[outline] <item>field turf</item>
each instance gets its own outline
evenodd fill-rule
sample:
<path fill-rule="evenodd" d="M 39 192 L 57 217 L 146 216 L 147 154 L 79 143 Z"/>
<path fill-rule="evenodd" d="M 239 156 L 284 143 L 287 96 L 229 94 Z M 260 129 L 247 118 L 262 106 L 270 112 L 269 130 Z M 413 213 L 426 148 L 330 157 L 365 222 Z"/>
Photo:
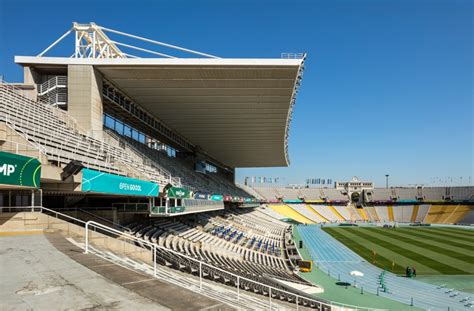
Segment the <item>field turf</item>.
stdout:
<path fill-rule="evenodd" d="M 403 227 L 397 228 L 353 227 L 324 227 L 323 229 L 369 262 L 398 274 L 405 274 L 406 266 L 415 267 L 418 275 L 461 275 L 474 274 L 474 231 L 454 228 Z"/>

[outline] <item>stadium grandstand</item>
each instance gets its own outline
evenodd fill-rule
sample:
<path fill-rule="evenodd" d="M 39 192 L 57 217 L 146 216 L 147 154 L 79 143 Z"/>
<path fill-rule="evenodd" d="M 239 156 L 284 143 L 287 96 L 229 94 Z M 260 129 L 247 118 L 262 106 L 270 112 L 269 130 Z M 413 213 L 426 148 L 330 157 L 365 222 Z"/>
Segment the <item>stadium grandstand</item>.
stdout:
<path fill-rule="evenodd" d="M 267 206 L 278 212 L 282 218 L 288 217 L 297 220 L 302 223 L 339 223 L 360 221 L 365 222 L 381 222 L 444 224 L 471 224 L 474 217 L 474 187 L 470 186 L 458 187 L 422 187 L 406 188 L 402 187 L 382 188 L 375 188 L 371 182 L 362 182 L 355 176 L 351 181 L 344 183 L 336 183 L 335 188 L 297 187 L 274 187 L 253 185 L 252 189 Z"/>
<path fill-rule="evenodd" d="M 353 179 L 323 188 L 287 186 L 266 187 L 235 183 L 236 168 L 289 166 L 288 141 L 293 108 L 303 76 L 306 54 L 286 53 L 271 59 L 228 59 L 96 25 L 73 23 L 72 27 L 36 56 L 15 56 L 15 62 L 24 69 L 23 83 L 0 83 L 0 241 L 14 253 L 8 263 L 21 265 L 24 251 L 29 256 L 24 267 L 35 273 L 52 272 L 51 278 L 74 279 L 76 270 L 91 280 L 78 279 L 76 288 L 84 293 L 96 287 L 112 296 L 125 297 L 136 304 L 120 306 L 129 309 L 134 307 L 179 309 L 330 310 L 465 310 L 473 306 L 474 297 L 471 292 L 399 277 L 400 266 L 415 263 L 415 251 L 426 245 L 443 264 L 419 264 L 420 273 L 472 275 L 471 253 L 463 254 L 458 248 L 472 246 L 472 224 L 474 220 L 474 187 L 448 187 L 376 188 L 373 183 Z M 415 245 L 410 262 L 395 258 L 391 261 L 379 254 L 379 261 L 369 261 L 354 237 L 375 236 L 362 243 L 376 247 L 381 233 L 369 230 L 400 228 L 434 227 L 438 236 L 424 230 L 410 236 L 405 232 L 387 231 L 387 239 L 399 239 Z M 0 309 L 26 309 L 41 302 L 19 298 L 18 293 L 40 295 L 60 292 L 69 284 L 47 285 L 47 276 L 18 290 L 15 278 L 2 272 L 6 285 L 0 296 Z M 65 57 L 48 56 L 71 35 L 75 40 Z M 75 309 L 74 300 L 58 299 L 58 309 Z M 434 243 L 412 241 L 413 236 L 430 239 Z M 445 252 L 440 245 L 449 240 L 452 245 Z M 53 272 L 48 260 L 59 266 Z M 142 283 L 157 282 L 149 286 L 133 286 Z M 354 278 L 356 270 L 366 277 Z M 23 233 L 23 244 L 16 242 Z M 91 271 L 106 277 L 97 278 Z"/>

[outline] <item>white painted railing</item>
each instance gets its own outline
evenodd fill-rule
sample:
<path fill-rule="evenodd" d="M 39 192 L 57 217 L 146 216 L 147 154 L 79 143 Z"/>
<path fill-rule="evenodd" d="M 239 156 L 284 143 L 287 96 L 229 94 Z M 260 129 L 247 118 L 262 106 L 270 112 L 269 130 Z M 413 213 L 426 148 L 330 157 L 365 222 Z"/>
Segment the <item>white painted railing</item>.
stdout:
<path fill-rule="evenodd" d="M 117 236 L 122 241 L 126 240 L 133 244 L 137 244 L 141 245 L 145 248 L 150 250 L 153 261 L 153 276 L 157 277 L 157 262 L 158 250 L 161 250 L 167 253 L 170 253 L 179 258 L 182 258 L 195 263 L 199 268 L 198 274 L 199 276 L 199 286 L 202 290 L 203 282 L 203 266 L 227 275 L 237 280 L 235 294 L 237 300 L 244 299 L 246 298 L 244 293 L 241 293 L 240 285 L 244 282 L 254 284 L 256 287 L 268 289 L 268 301 L 267 308 L 272 309 L 278 309 L 278 307 L 274 306 L 273 295 L 279 294 L 288 297 L 294 297 L 294 301 L 296 305 L 296 311 L 305 301 L 305 304 L 313 303 L 316 306 L 320 306 L 317 310 L 329 310 L 336 307 L 317 300 L 315 300 L 293 293 L 240 276 L 214 266 L 161 246 L 118 230 L 114 229 L 93 221 L 88 221 L 85 225 L 86 230 L 85 241 L 85 253 L 89 253 L 90 245 L 89 231 L 92 230 L 96 232 L 102 231 Z M 251 297 L 247 297 L 247 299 L 251 299 Z"/>
<path fill-rule="evenodd" d="M 385 309 L 368 308 L 333 302 L 327 303 L 290 292 L 240 276 L 177 252 L 121 231 L 93 221 L 86 222 L 68 215 L 40 206 L 26 206 L 22 207 L 6 207 L 0 208 L 0 212 L 9 212 L 21 210 L 31 212 L 41 212 L 59 219 L 62 218 L 70 222 L 78 225 L 84 227 L 85 245 L 85 253 L 90 253 L 94 254 L 94 247 L 91 243 L 88 231 L 105 232 L 107 236 L 114 235 L 120 238 L 124 242 L 128 241 L 128 243 L 142 245 L 151 252 L 151 257 L 153 260 L 153 267 L 149 266 L 153 272 L 153 276 L 158 278 L 157 270 L 157 262 L 158 250 L 171 254 L 179 258 L 182 258 L 199 265 L 199 288 L 204 295 L 209 289 L 209 285 L 206 289 L 205 284 L 218 284 L 213 282 L 205 282 L 203 275 L 203 266 L 233 277 L 237 280 L 235 292 L 229 293 L 230 295 L 234 294 L 237 301 L 245 302 L 246 300 L 254 309 L 265 309 L 276 310 L 281 309 L 282 305 L 272 300 L 278 300 L 278 298 L 272 299 L 274 294 L 282 294 L 288 297 L 294 297 L 296 311 L 300 306 L 309 308 L 308 303 L 313 304 L 319 311 L 326 310 L 352 310 L 375 311 L 380 311 Z M 268 289 L 268 300 L 264 300 L 247 294 L 241 291 L 241 282 L 253 283 L 256 287 Z M 184 288 L 184 284 L 171 282 L 171 280 L 167 279 L 171 283 Z"/>
<path fill-rule="evenodd" d="M 41 96 L 59 87 L 63 87 L 63 88 L 67 87 L 67 76 L 56 76 L 42 83 L 37 85 L 38 91 L 38 95 Z"/>

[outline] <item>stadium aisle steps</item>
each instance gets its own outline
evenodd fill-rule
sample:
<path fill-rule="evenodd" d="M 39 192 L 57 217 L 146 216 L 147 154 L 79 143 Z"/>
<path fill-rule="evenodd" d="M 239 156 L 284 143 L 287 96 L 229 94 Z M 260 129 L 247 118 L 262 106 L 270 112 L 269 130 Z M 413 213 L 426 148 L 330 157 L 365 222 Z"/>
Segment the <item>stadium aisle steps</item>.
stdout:
<path fill-rule="evenodd" d="M 393 211 L 393 207 L 392 205 L 388 205 L 387 207 L 388 211 L 388 215 L 389 221 L 395 221 L 394 213 Z"/>
<path fill-rule="evenodd" d="M 305 207 L 313 213 L 324 222 L 328 222 L 330 221 L 326 218 L 320 213 L 312 206 L 308 204 L 305 204 Z"/>
<path fill-rule="evenodd" d="M 305 224 L 314 224 L 315 222 L 304 216 L 290 207 L 286 205 L 281 204 L 279 205 L 273 204 L 268 205 L 276 212 L 288 218 L 290 218 L 298 222 Z"/>
<path fill-rule="evenodd" d="M 419 205 L 415 205 L 413 209 L 412 214 L 410 220 L 413 224 L 414 223 L 417 221 L 417 217 L 419 208 Z"/>
<path fill-rule="evenodd" d="M 344 221 L 346 220 L 336 209 L 334 206 L 330 205 L 328 206 L 331 211 L 336 215 L 339 220 Z"/>
<path fill-rule="evenodd" d="M 363 220 L 368 221 L 369 219 L 369 217 L 367 215 L 366 210 L 365 212 L 364 208 L 357 208 L 357 210 L 362 218 Z"/>
<path fill-rule="evenodd" d="M 370 219 L 370 221 L 372 221 L 376 222 L 380 221 L 380 218 L 379 218 L 375 209 L 373 206 L 365 206 L 364 209 L 368 215 Z"/>

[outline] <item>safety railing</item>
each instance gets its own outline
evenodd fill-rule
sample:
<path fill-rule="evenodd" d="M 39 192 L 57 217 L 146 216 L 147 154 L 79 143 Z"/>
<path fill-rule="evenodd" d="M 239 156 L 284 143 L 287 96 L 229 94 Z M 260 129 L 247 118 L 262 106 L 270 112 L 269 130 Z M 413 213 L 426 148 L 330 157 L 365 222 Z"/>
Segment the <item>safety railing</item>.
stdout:
<path fill-rule="evenodd" d="M 9 140 L 0 140 L 0 151 L 8 152 L 11 153 L 19 155 L 23 155 L 40 159 L 42 152 L 35 146 L 21 143 Z M 0 120 L 2 120 L 1 118 L 0 116 Z"/>
<path fill-rule="evenodd" d="M 85 243 L 85 253 L 89 253 L 91 244 L 89 231 L 102 232 L 115 236 L 122 241 L 127 241 L 131 244 L 140 245 L 144 248 L 150 250 L 153 263 L 153 276 L 157 277 L 157 259 L 160 251 L 170 255 L 178 259 L 183 259 L 194 264 L 198 270 L 196 272 L 199 277 L 199 286 L 202 290 L 204 279 L 204 274 L 208 274 L 203 270 L 210 269 L 219 272 L 235 280 L 236 280 L 236 289 L 235 293 L 237 300 L 242 299 L 245 295 L 242 291 L 241 286 L 243 283 L 252 284 L 257 288 L 262 288 L 267 289 L 266 296 L 268 295 L 268 308 L 273 309 L 273 305 L 277 299 L 278 295 L 288 297 L 288 301 L 296 303 L 296 311 L 301 306 L 308 306 L 311 304 L 321 310 L 331 310 L 333 306 L 317 300 L 265 284 L 237 275 L 209 264 L 190 257 L 181 253 L 176 252 L 172 250 L 150 242 L 121 231 L 114 229 L 93 221 L 88 221 L 85 225 L 86 230 Z"/>
<path fill-rule="evenodd" d="M 40 206 L 30 205 L 32 206 L 0 206 L 0 212 L 6 213 L 17 212 L 39 212 L 53 217 L 59 219 L 61 219 L 85 228 L 86 221 L 81 220 L 60 212 L 47 208 Z"/>
<path fill-rule="evenodd" d="M 129 143 L 128 141 L 124 139 L 118 134 L 111 130 L 103 129 L 106 134 L 103 138 L 105 142 L 113 145 L 114 144 L 121 146 L 125 146 L 127 148 L 132 152 L 142 161 L 147 161 L 154 164 L 152 168 L 156 170 L 156 174 L 152 174 L 155 180 L 159 181 L 165 185 L 168 183 L 170 183 L 176 186 L 181 186 L 180 178 L 172 177 L 170 172 L 161 167 L 157 167 L 157 163 L 152 159 L 139 150 L 134 145 Z"/>
<path fill-rule="evenodd" d="M 63 106 L 67 104 L 67 94 L 63 93 L 57 93 L 55 94 L 51 94 L 48 96 L 46 96 L 44 100 L 50 105 L 53 106 Z"/>
<path fill-rule="evenodd" d="M 75 159 L 87 164 L 92 164 L 96 170 L 111 172 L 121 171 L 118 168 L 114 170 L 107 170 L 106 167 L 116 167 L 117 163 L 121 164 L 125 169 L 139 177 L 145 178 L 162 184 L 166 184 L 170 181 L 177 181 L 168 176 L 161 176 L 158 170 L 151 167 L 145 169 L 142 162 L 136 160 L 128 153 L 118 148 L 113 147 L 103 141 L 85 135 L 77 136 L 72 135 L 70 140 L 62 142 L 59 146 L 55 139 L 56 133 L 51 133 L 29 121 L 23 119 L 33 120 L 39 115 L 44 115 L 44 110 L 48 109 L 72 131 L 76 131 L 75 121 L 62 110 L 43 102 L 35 102 L 27 105 L 17 102 L 22 99 L 17 96 L 24 96 L 23 91 L 11 85 L 0 84 L 0 102 L 7 101 L 16 108 L 13 111 L 5 105 L 2 115 L 7 124 L 13 129 L 31 142 L 46 155 L 53 158 L 59 162 L 66 160 Z M 38 142 L 34 137 L 23 130 L 25 128 L 43 138 L 47 141 L 43 143 Z M 49 141 L 48 147 L 44 145 Z M 46 118 L 43 122 L 49 122 Z M 38 106 L 43 104 L 43 108 Z M 89 156 L 85 156 L 82 154 L 88 154 Z M 20 115 L 25 118 L 19 118 Z M 94 156 L 93 160 L 90 155 Z M 118 172 L 124 175 L 125 173 Z M 30 100 L 26 98 L 23 100 Z"/>
<path fill-rule="evenodd" d="M 37 85 L 38 93 L 39 96 L 45 95 L 47 93 L 59 87 L 63 87 L 63 88 L 67 87 L 67 76 L 56 76 L 42 83 Z"/>
<path fill-rule="evenodd" d="M 21 207 L 0 207 L 0 212 L 19 212 L 23 211 L 28 212 L 40 212 L 50 216 L 70 222 L 84 228 L 84 235 L 85 239 L 84 244 L 85 253 L 95 253 L 94 249 L 99 247 L 92 242 L 94 237 L 90 237 L 90 231 L 103 234 L 110 237 L 116 236 L 122 241 L 131 245 L 139 245 L 149 252 L 153 262 L 153 266 L 147 267 L 153 271 L 153 275 L 158 278 L 157 259 L 164 258 L 181 258 L 194 263 L 196 267 L 199 276 L 198 285 L 201 290 L 204 290 L 204 284 L 210 284 L 214 282 L 204 282 L 205 274 L 211 270 L 218 271 L 232 277 L 236 280 L 236 290 L 234 293 L 237 300 L 242 300 L 247 299 L 253 303 L 262 302 L 262 300 L 248 295 L 240 289 L 240 285 L 247 283 L 253 284 L 258 287 L 267 289 L 266 295 L 269 300 L 263 301 L 263 305 L 271 309 L 279 309 L 274 300 L 278 300 L 278 294 L 293 298 L 292 302 L 296 303 L 296 310 L 300 307 L 315 307 L 319 310 L 350 310 L 373 311 L 380 311 L 385 309 L 368 308 L 334 302 L 325 302 L 314 299 L 265 284 L 243 277 L 180 253 L 137 237 L 127 233 L 93 221 L 84 221 L 54 210 L 40 206 L 23 206 Z M 178 282 L 177 286 L 184 286 Z M 266 307 L 260 307 L 257 309 L 263 309 Z"/>
<path fill-rule="evenodd" d="M 117 211 L 128 212 L 144 212 L 148 213 L 149 211 L 149 203 L 112 203 L 112 207 L 116 209 Z"/>
<path fill-rule="evenodd" d="M 76 218 L 80 219 L 85 217 L 79 217 L 76 213 L 81 213 L 85 215 L 87 215 L 88 220 L 94 219 L 101 223 L 105 224 L 116 229 L 123 230 L 127 229 L 127 228 L 115 222 L 114 221 L 98 215 L 92 212 L 93 211 L 97 212 L 104 211 L 114 212 L 118 209 L 110 208 L 104 208 L 100 209 L 94 208 L 90 212 L 88 208 L 86 209 L 74 207 L 71 208 L 62 208 L 61 210 L 64 212 L 75 212 L 76 214 Z"/>
<path fill-rule="evenodd" d="M 305 53 L 281 53 L 281 58 L 286 59 L 303 59 L 305 57 Z"/>

